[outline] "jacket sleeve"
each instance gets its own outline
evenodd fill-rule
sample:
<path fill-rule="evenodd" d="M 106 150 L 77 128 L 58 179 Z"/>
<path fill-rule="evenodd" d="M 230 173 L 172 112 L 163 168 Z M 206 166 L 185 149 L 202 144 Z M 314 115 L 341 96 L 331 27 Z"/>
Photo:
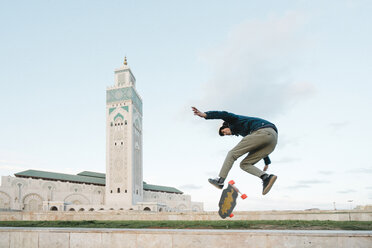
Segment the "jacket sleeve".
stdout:
<path fill-rule="evenodd" d="M 235 114 L 224 111 L 208 111 L 206 112 L 205 112 L 207 116 L 206 115 L 205 119 L 221 119 L 229 123 L 233 122 L 238 118 Z"/>
<path fill-rule="evenodd" d="M 268 156 L 264 158 L 265 165 L 267 165 L 271 164 L 271 160 L 270 160 L 269 156 Z"/>

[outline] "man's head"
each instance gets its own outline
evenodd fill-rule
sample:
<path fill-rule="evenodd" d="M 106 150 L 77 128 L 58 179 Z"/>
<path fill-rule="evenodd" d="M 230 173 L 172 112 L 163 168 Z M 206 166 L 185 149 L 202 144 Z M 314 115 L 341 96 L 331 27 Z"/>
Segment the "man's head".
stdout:
<path fill-rule="evenodd" d="M 228 135 L 232 135 L 232 133 L 228 123 L 227 122 L 223 122 L 223 123 L 219 130 L 219 135 L 222 136 Z"/>

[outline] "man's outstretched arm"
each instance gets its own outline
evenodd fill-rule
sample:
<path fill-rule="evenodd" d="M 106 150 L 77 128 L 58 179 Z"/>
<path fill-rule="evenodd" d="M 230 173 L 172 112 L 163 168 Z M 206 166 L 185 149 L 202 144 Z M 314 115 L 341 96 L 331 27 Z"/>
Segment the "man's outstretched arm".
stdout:
<path fill-rule="evenodd" d="M 196 115 L 200 117 L 205 118 L 207 117 L 207 114 L 198 110 L 196 107 L 192 107 L 192 111 L 194 112 L 194 115 Z"/>
<path fill-rule="evenodd" d="M 235 114 L 224 111 L 211 111 L 203 112 L 199 111 L 196 107 L 192 107 L 192 109 L 194 113 L 194 115 L 196 115 L 206 119 L 221 119 L 225 121 L 230 123 L 235 121 L 237 118 L 237 116 Z"/>

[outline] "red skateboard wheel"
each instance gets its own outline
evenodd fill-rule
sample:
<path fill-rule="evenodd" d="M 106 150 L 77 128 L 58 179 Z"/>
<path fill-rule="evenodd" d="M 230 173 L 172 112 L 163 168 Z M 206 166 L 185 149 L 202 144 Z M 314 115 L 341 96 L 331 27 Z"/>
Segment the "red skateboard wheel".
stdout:
<path fill-rule="evenodd" d="M 236 184 L 235 183 L 234 180 L 230 180 L 228 183 L 232 185 Z"/>
<path fill-rule="evenodd" d="M 241 195 L 242 200 L 243 199 L 246 199 L 248 197 L 246 196 L 248 195 L 245 194 Z"/>

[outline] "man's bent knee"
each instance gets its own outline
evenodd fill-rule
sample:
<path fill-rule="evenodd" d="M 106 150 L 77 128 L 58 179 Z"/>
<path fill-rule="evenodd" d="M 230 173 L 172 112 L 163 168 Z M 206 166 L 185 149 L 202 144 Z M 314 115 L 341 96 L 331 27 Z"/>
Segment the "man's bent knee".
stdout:
<path fill-rule="evenodd" d="M 245 171 L 247 171 L 250 166 L 251 168 L 252 164 L 243 163 L 245 164 L 241 163 L 240 166 L 241 169 Z"/>
<path fill-rule="evenodd" d="M 240 155 L 233 151 L 229 151 L 227 155 L 227 158 L 231 159 L 235 161 L 240 157 Z"/>
<path fill-rule="evenodd" d="M 265 173 L 259 169 L 258 168 L 253 165 L 255 164 L 247 163 L 241 163 L 240 166 L 240 168 L 246 172 L 255 176 L 259 177 L 263 174 Z"/>

